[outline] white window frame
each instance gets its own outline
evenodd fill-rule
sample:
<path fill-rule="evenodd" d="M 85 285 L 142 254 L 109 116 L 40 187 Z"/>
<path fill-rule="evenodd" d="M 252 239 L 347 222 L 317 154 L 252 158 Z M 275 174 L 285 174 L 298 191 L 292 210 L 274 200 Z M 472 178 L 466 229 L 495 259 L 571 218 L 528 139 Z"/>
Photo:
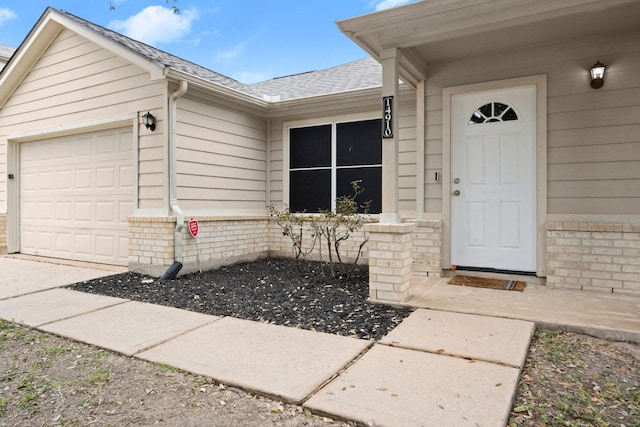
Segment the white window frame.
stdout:
<path fill-rule="evenodd" d="M 337 194 L 336 190 L 337 176 L 337 134 L 336 130 L 338 124 L 371 120 L 383 118 L 380 112 L 368 112 L 345 115 L 333 116 L 284 122 L 283 125 L 283 198 L 282 202 L 285 208 L 289 208 L 290 194 L 290 129 L 327 125 L 331 125 L 331 197 L 331 210 L 335 212 Z M 367 165 L 373 167 L 382 167 L 382 163 L 374 165 Z M 307 170 L 313 168 L 306 168 Z"/>

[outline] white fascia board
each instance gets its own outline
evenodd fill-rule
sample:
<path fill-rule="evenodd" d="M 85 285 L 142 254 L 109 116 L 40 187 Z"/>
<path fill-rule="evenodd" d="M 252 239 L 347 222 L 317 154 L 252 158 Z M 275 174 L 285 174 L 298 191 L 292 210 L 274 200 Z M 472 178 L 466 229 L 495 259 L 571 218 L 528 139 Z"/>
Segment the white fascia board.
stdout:
<path fill-rule="evenodd" d="M 75 21 L 60 13 L 56 9 L 51 9 L 49 17 L 74 32 L 80 35 L 103 48 L 108 50 L 145 70 L 150 74 L 151 80 L 158 80 L 164 78 L 164 70 L 165 66 L 129 49 L 122 45 L 114 41 L 95 32 L 89 28 Z"/>
<path fill-rule="evenodd" d="M 188 81 L 190 86 L 196 87 L 211 93 L 239 103 L 257 108 L 265 112 L 268 110 L 270 103 L 266 101 L 236 90 L 200 78 L 187 73 L 170 68 L 166 68 L 165 77 L 173 81 L 180 82 L 178 81 L 184 80 Z"/>
<path fill-rule="evenodd" d="M 37 61 L 47 49 L 52 41 L 60 32 L 63 28 L 57 23 L 51 22 L 48 18 L 48 14 L 41 18 L 14 53 L 11 59 L 5 66 L 0 77 L 0 108 L 3 106 L 20 84 Z"/>
<path fill-rule="evenodd" d="M 346 99 L 354 101 L 354 100 L 371 98 L 373 96 L 377 97 L 381 96 L 382 90 L 382 86 L 371 87 L 373 88 L 361 89 L 356 89 L 342 92 L 338 92 L 316 96 L 291 99 L 270 104 L 270 112 L 275 113 L 282 111 L 296 110 L 302 107 L 307 107 L 329 105 L 333 105 Z"/>

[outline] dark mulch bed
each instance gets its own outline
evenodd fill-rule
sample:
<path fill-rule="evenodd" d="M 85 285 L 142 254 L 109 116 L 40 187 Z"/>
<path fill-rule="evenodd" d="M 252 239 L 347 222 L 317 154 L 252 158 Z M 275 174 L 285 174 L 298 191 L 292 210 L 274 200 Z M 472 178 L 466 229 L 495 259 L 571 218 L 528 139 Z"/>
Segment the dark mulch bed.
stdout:
<path fill-rule="evenodd" d="M 173 280 L 162 281 L 155 278 L 130 272 L 78 283 L 68 287 L 74 290 L 169 306 L 213 315 L 234 317 L 365 339 L 379 339 L 395 327 L 411 313 L 412 309 L 370 303 L 366 301 L 368 297 L 368 269 L 359 266 L 353 278 L 335 283 L 330 283 L 322 272 L 323 264 L 308 262 L 300 272 L 295 261 L 271 258 L 252 262 L 223 267 L 219 269 L 180 276 Z"/>

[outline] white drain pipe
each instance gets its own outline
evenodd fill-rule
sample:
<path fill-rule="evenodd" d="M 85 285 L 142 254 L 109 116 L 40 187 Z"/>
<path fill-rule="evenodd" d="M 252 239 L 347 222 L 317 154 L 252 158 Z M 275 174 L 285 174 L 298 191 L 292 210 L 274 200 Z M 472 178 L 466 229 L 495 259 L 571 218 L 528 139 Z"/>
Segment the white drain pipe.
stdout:
<path fill-rule="evenodd" d="M 189 86 L 186 80 L 181 80 L 179 89 L 172 93 L 169 99 L 169 186 L 170 206 L 176 217 L 176 224 L 174 234 L 174 261 L 182 261 L 182 231 L 184 227 L 184 214 L 178 203 L 177 192 L 177 147 L 176 142 L 177 128 L 177 115 L 176 111 L 177 99 L 185 95 Z"/>

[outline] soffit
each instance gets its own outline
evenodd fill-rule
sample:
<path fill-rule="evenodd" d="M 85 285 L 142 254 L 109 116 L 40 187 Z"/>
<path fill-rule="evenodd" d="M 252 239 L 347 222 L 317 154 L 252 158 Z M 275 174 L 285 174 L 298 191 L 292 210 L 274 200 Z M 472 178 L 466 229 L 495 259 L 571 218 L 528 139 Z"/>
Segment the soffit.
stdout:
<path fill-rule="evenodd" d="M 424 0 L 409 5 L 342 21 L 337 24 L 343 32 L 375 58 L 379 59 L 382 51 L 388 48 L 399 48 L 409 57 L 413 57 L 424 64 L 471 56 L 475 56 L 528 46 L 543 45 L 558 41 L 614 32 L 623 32 L 639 28 L 640 0 Z M 401 77 L 412 73 L 401 64 Z"/>

